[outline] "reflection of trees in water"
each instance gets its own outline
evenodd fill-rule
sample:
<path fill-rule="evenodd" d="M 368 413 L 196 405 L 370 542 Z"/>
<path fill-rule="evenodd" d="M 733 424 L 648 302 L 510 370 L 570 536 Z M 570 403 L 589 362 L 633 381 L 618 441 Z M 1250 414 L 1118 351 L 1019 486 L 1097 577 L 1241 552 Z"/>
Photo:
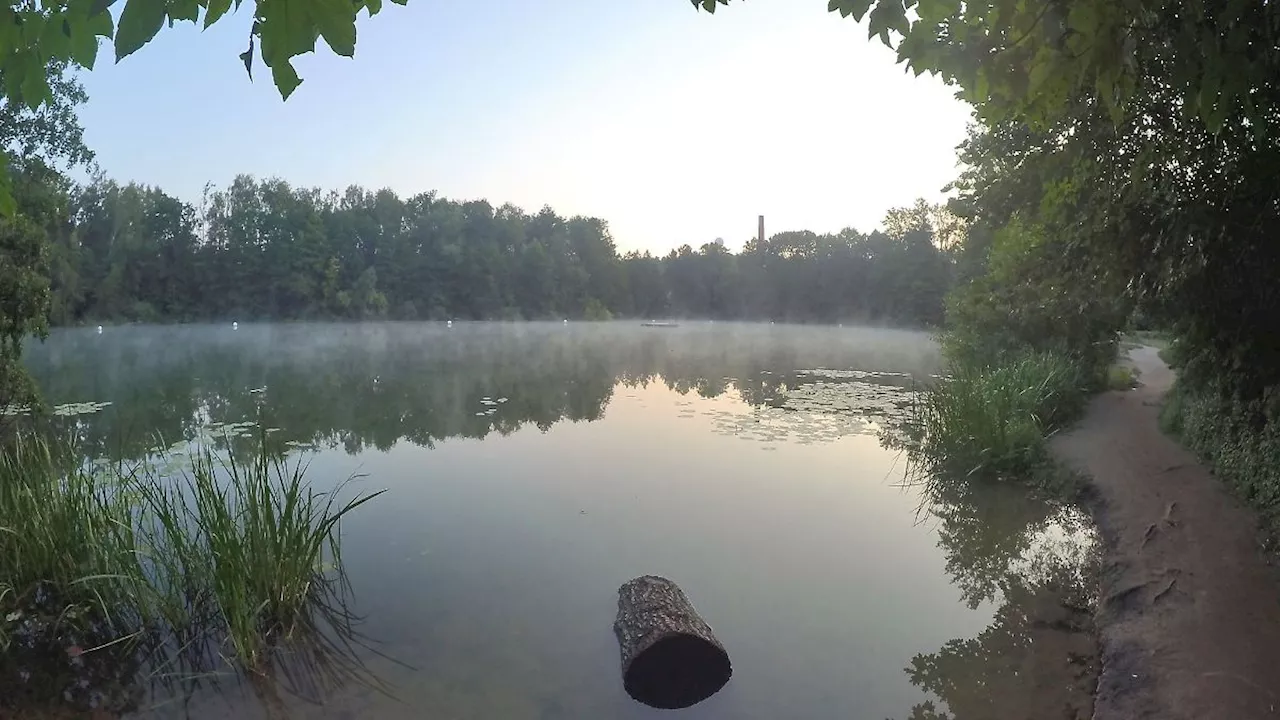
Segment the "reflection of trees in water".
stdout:
<path fill-rule="evenodd" d="M 744 401 L 756 406 L 801 381 L 791 371 L 819 367 L 930 372 L 937 358 L 932 345 L 921 334 L 890 331 L 797 328 L 777 329 L 730 325 L 653 329 L 620 324 L 552 326 L 542 325 L 464 325 L 447 330 L 439 325 L 294 325 L 230 328 L 120 328 L 102 336 L 82 331 L 62 332 L 29 353 L 28 362 L 50 401 L 111 400 L 114 404 L 104 412 L 71 421 L 87 453 L 136 458 L 155 445 L 157 436 L 169 442 L 190 438 L 209 422 L 229 423 L 257 419 L 260 406 L 280 441 L 341 447 L 353 454 L 371 446 L 384 451 L 403 439 L 427 447 L 451 437 L 482 438 L 492 433 L 508 434 L 530 423 L 545 431 L 558 422 L 599 420 L 618 382 L 633 386 L 659 381 L 680 392 L 715 398 L 735 387 Z"/>
<path fill-rule="evenodd" d="M 991 718 L 1089 718 L 1092 712 L 1092 695 L 1100 663 L 1092 621 L 1092 608 L 1096 600 L 1096 539 L 1088 520 L 1076 510 L 1035 496 L 1025 487 L 961 481 L 927 483 L 929 513 L 938 519 L 939 543 L 947 554 L 947 570 L 971 609 L 991 600 L 1000 602 L 990 626 L 975 638 L 953 639 L 936 652 L 916 655 L 906 670 L 911 682 L 945 703 L 945 708 L 928 701 L 912 707 L 911 720 L 973 720 Z"/>
<path fill-rule="evenodd" d="M 950 640 L 938 652 L 916 655 L 907 669 L 911 682 L 943 700 L 948 712 L 942 712 L 928 701 L 913 707 L 910 718 L 952 718 L 956 720 L 996 718 L 1089 718 L 1092 713 L 1092 695 L 1098 672 L 1097 646 L 1092 631 L 1092 614 L 1088 605 L 1073 604 L 1082 600 L 1069 568 L 1060 566 L 1038 582 L 1027 582 L 1011 576 L 1006 583 L 1003 600 L 990 626 L 975 638 Z"/>

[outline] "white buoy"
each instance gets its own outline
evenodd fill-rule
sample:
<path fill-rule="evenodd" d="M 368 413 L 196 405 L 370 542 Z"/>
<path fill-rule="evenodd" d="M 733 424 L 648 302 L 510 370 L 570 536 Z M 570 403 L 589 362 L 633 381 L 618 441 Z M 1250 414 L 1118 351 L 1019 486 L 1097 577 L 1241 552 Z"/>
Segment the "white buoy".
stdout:
<path fill-rule="evenodd" d="M 239 329 L 238 328 L 238 322 L 233 322 L 232 325 L 233 330 Z"/>
<path fill-rule="evenodd" d="M 453 325 L 453 324 L 452 320 L 448 320 L 447 323 L 447 327 L 452 327 Z"/>
<path fill-rule="evenodd" d="M 97 333 L 101 334 L 103 331 L 103 327 L 102 325 L 98 325 L 97 328 Z"/>
<path fill-rule="evenodd" d="M 567 324 L 569 320 L 565 319 L 563 321 L 564 324 Z"/>

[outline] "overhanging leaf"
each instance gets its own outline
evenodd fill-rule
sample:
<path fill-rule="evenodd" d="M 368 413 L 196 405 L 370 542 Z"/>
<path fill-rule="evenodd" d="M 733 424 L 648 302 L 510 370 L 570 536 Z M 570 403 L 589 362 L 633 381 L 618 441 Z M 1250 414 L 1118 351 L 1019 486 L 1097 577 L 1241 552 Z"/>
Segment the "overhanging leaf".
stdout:
<path fill-rule="evenodd" d="M 319 31 L 309 9 L 312 0 L 274 0 L 269 4 L 259 5 L 261 16 L 255 26 L 261 44 L 260 49 L 262 58 L 267 65 L 273 68 L 297 55 L 314 50 Z"/>
<path fill-rule="evenodd" d="M 206 9 L 204 23 L 204 27 L 207 28 L 224 16 L 231 6 L 231 0 L 210 0 Z"/>
<path fill-rule="evenodd" d="M 830 0 L 828 4 L 828 12 L 839 12 L 842 17 L 848 17 L 852 16 L 854 20 L 860 22 L 872 5 L 873 0 Z"/>
<path fill-rule="evenodd" d="M 152 39 L 162 27 L 166 13 L 166 0 L 128 0 L 120 17 L 119 25 L 115 37 L 116 58 L 117 62 L 136 51 Z"/>
<path fill-rule="evenodd" d="M 115 25 L 111 13 L 103 11 L 89 16 L 86 22 L 86 29 L 96 36 L 111 38 L 115 32 Z"/>
<path fill-rule="evenodd" d="M 292 93 L 302 82 L 290 62 L 284 61 L 272 67 L 272 73 L 274 82 L 281 94 L 283 99 L 287 100 Z"/>
<path fill-rule="evenodd" d="M 198 19 L 200 6 L 198 0 L 169 0 L 167 13 L 171 22 L 176 21 L 189 21 L 194 22 Z"/>
<path fill-rule="evenodd" d="M 714 14 L 717 4 L 727 5 L 729 0 L 690 0 L 695 8 L 700 8 L 708 12 Z M 393 2 L 398 2 L 403 5 L 405 0 L 393 0 Z"/>
<path fill-rule="evenodd" d="M 254 39 L 251 35 L 248 49 L 239 55 L 239 57 L 243 63 L 250 78 L 252 81 L 252 64 L 255 47 Z"/>
<path fill-rule="evenodd" d="M 70 43 L 70 54 L 73 61 L 88 70 L 92 70 L 96 61 L 96 57 L 98 50 L 98 37 L 88 26 L 88 21 L 77 18 L 72 20 Z"/>
<path fill-rule="evenodd" d="M 308 3 L 310 14 L 325 41 L 336 54 L 349 57 L 354 54 L 356 38 L 355 15 L 354 4 L 348 0 L 312 0 Z"/>

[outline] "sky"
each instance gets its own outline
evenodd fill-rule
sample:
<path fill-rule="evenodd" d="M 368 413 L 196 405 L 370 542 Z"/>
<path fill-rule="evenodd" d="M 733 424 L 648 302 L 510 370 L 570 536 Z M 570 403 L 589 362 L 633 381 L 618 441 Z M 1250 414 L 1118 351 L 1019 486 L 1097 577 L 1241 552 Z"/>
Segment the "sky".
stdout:
<path fill-rule="evenodd" d="M 252 3 L 205 32 L 188 22 L 164 29 L 148 46 L 117 64 L 104 46 L 97 67 L 83 78 L 90 99 L 81 112 L 87 142 L 108 177 L 156 186 L 195 203 L 208 183 L 224 187 L 240 172 L 328 189 L 388 187 L 405 197 L 432 189 L 451 199 L 514 203 L 532 212 L 547 204 L 563 214 L 605 218 L 620 251 L 649 250 L 657 253 L 722 238 L 735 250 L 756 233 L 757 216 L 764 214 L 768 233 L 801 229 L 832 233 L 850 225 L 867 233 L 879 225 L 886 211 L 923 197 L 934 202 L 957 173 L 955 148 L 964 137 L 970 109 L 936 78 L 914 76 L 877 40 L 868 42 L 865 27 L 826 11 L 826 0 L 738 0 L 713 15 L 695 11 L 688 0 L 411 0 L 406 8 L 386 2 L 379 16 L 359 18 L 355 58 L 337 57 L 319 40 L 316 52 L 294 60 L 304 83 L 284 102 L 259 64 L 251 82 L 237 56 L 247 47 Z"/>

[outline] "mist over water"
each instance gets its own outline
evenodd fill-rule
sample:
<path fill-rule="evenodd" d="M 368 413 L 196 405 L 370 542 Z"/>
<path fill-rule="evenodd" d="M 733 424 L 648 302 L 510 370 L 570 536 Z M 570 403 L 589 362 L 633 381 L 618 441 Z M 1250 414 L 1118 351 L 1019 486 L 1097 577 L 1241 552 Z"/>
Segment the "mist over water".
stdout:
<path fill-rule="evenodd" d="M 194 437 L 203 425 L 263 420 L 281 430 L 280 441 L 343 447 L 353 453 L 370 446 L 385 450 L 401 439 L 426 446 L 454 436 L 478 438 L 532 424 L 544 429 L 561 420 L 595 420 L 604 413 L 617 385 L 657 381 L 680 391 L 712 396 L 731 391 L 754 406 L 797 383 L 794 371 L 825 368 L 904 373 L 926 378 L 940 364 L 936 347 L 926 334 L 898 330 L 697 322 L 671 327 L 642 327 L 637 323 L 461 323 L 305 324 L 132 327 L 111 328 L 100 335 L 88 329 L 57 330 L 46 343 L 31 346 L 25 358 L 50 404 L 112 403 L 95 416 L 81 415 L 75 428 L 88 452 L 135 459 L 155 444 L 157 436 L 171 442 Z"/>
<path fill-rule="evenodd" d="M 307 478 L 320 489 L 361 473 L 351 491 L 389 490 L 343 522 L 343 553 L 365 634 L 378 652 L 358 651 L 394 697 L 354 684 L 278 694 L 270 703 L 242 683 L 198 692 L 181 704 L 156 696 L 153 717 L 177 717 L 458 718 L 651 718 L 658 712 L 633 702 L 622 689 L 613 624 L 617 586 L 639 574 L 662 573 L 681 585 L 730 652 L 735 676 L 719 694 L 681 713 L 690 718 L 904 718 L 928 704 L 966 703 L 987 711 L 985 686 L 1003 681 L 1015 686 L 1030 643 L 1023 629 L 999 619 L 1029 615 L 1006 602 L 1053 602 L 1034 587 L 1004 599 L 1004 568 L 1052 542 L 1070 543 L 1073 525 L 1053 507 L 993 492 L 932 500 L 902 486 L 902 458 L 878 437 L 909 414 L 913 388 L 939 370 L 938 348 L 925 333 L 895 330 L 684 321 L 677 327 L 642 327 L 639 323 L 305 324 L 136 327 L 57 331 L 25 356 L 49 403 L 63 409 L 51 422 L 77 437 L 86 456 L 131 460 L 194 441 L 248 451 L 262 437 L 253 426 L 260 418 L 271 442 L 311 460 Z M 908 673 L 916 657 L 933 671 Z"/>

